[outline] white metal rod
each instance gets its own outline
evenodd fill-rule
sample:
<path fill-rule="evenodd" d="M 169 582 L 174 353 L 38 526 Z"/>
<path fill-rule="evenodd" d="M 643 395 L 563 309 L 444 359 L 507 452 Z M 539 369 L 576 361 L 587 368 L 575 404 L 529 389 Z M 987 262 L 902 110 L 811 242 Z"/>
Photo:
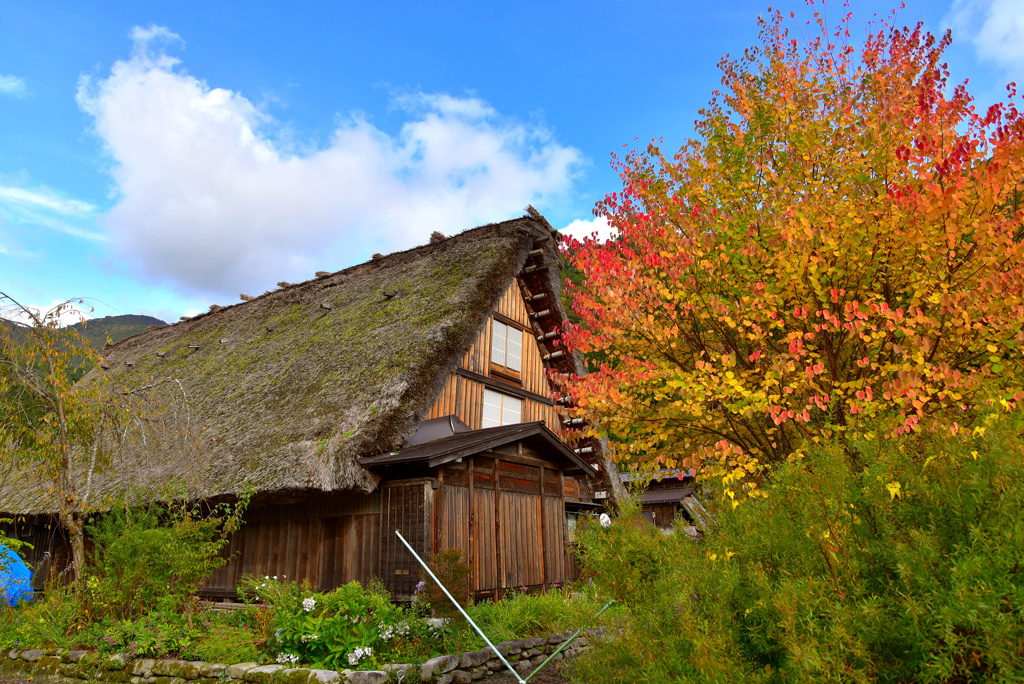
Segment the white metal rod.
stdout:
<path fill-rule="evenodd" d="M 447 589 L 440 581 L 407 541 L 404 539 L 399 530 L 394 530 L 397 536 L 425 570 L 431 578 L 442 590 L 455 606 L 513 675 L 519 684 L 526 684 L 525 680 L 518 674 L 494 645 L 461 606 L 452 596 Z"/>

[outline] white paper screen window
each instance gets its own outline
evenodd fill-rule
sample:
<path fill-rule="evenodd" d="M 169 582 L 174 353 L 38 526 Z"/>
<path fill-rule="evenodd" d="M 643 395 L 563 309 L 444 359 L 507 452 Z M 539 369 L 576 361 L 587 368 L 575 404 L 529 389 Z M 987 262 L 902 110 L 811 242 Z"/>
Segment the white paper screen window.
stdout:
<path fill-rule="evenodd" d="M 521 422 L 522 412 L 522 400 L 517 398 L 484 388 L 484 404 L 481 428 L 513 424 Z"/>
<path fill-rule="evenodd" d="M 505 325 L 507 334 L 505 367 L 510 370 L 520 372 L 521 368 L 522 344 L 522 332 L 521 330 Z"/>
<path fill-rule="evenodd" d="M 491 346 L 491 362 L 503 366 L 505 365 L 506 355 L 507 326 L 497 321 L 493 321 L 492 327 Z"/>
<path fill-rule="evenodd" d="M 497 321 L 493 321 L 491 352 L 491 362 L 504 367 L 508 370 L 521 372 L 522 344 L 522 331 Z"/>

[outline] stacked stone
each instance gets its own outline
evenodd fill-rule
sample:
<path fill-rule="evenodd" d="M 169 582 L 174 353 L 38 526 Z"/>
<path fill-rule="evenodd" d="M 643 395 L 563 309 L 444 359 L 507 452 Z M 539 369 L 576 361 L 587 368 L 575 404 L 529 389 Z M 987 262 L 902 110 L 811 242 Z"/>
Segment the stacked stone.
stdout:
<path fill-rule="evenodd" d="M 252 663 L 225 664 L 175 660 L 140 659 L 132 660 L 122 654 L 107 656 L 94 651 L 45 649 L 12 650 L 0 661 L 0 671 L 16 675 L 53 679 L 99 681 L 120 684 L 382 684 L 400 681 L 406 684 L 415 681 L 443 684 L 462 684 L 486 678 L 506 669 L 497 654 L 488 647 L 484 650 L 437 657 L 424 662 L 419 668 L 412 664 L 391 664 L 378 671 L 327 670 L 300 668 L 277 664 L 263 665 Z M 540 637 L 497 644 L 496 649 L 520 675 L 525 676 L 546 660 L 571 634 L 566 633 L 544 638 Z M 573 658 L 589 647 L 589 639 L 604 632 L 588 630 L 553 659 Z"/>
<path fill-rule="evenodd" d="M 498 657 L 499 653 L 520 676 L 530 674 L 568 639 L 571 633 L 555 634 L 548 638 L 539 637 L 496 644 L 497 654 L 489 647 L 480 651 L 436 657 L 425 662 L 420 667 L 420 681 L 441 684 L 465 684 L 482 679 L 507 669 Z M 586 630 L 561 652 L 554 656 L 552 662 L 574 658 L 589 647 L 589 639 L 603 634 L 602 630 Z"/>
<path fill-rule="evenodd" d="M 129 660 L 123 655 L 106 656 L 94 651 L 61 651 L 53 649 L 30 649 L 21 652 L 13 650 L 8 653 L 0 668 L 9 673 L 41 677 L 110 682 L 121 684 L 380 684 L 394 680 L 398 671 L 403 670 L 408 674 L 415 670 L 413 665 L 391 665 L 381 671 L 338 671 L 288 667 L 284 665 L 259 665 L 253 662 L 228 665 L 193 661 L 145 659 Z"/>

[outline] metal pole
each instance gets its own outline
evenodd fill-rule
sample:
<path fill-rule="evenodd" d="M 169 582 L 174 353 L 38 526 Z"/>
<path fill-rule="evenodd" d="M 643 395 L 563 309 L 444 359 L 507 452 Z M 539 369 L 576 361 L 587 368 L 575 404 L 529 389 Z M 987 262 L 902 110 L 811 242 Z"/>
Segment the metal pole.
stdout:
<path fill-rule="evenodd" d="M 565 641 L 523 681 L 527 682 L 531 679 L 541 670 L 557 655 L 569 645 L 584 629 L 580 628 Z M 612 600 L 603 607 L 594 617 L 598 617 L 616 601 Z"/>
<path fill-rule="evenodd" d="M 442 590 L 455 606 L 513 675 L 519 684 L 526 684 L 526 680 L 522 679 L 520 676 L 472 619 L 463 608 L 452 596 L 447 589 L 434 574 L 424 561 L 420 557 L 412 547 L 404 538 L 398 530 L 394 531 L 398 537 L 421 565 L 432 579 Z"/>

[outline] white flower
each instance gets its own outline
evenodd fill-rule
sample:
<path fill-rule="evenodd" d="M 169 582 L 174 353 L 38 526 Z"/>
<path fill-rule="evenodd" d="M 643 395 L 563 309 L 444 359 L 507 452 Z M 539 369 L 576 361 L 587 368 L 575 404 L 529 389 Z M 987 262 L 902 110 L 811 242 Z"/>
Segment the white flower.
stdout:
<path fill-rule="evenodd" d="M 305 612 L 310 612 L 315 609 L 316 601 L 313 597 L 306 597 L 302 602 L 302 606 Z"/>
<path fill-rule="evenodd" d="M 283 653 L 279 653 L 276 659 L 278 663 L 283 664 L 296 664 L 299 660 L 299 656 L 293 654 Z"/>
<path fill-rule="evenodd" d="M 273 578 L 275 581 L 278 580 L 278 576 L 274 575 L 276 576 L 273 576 Z"/>
<path fill-rule="evenodd" d="M 357 647 L 353 653 L 348 654 L 348 663 L 352 666 L 356 666 L 364 658 L 369 658 L 372 654 L 372 647 Z"/>
<path fill-rule="evenodd" d="M 599 517 L 599 522 L 603 528 L 609 528 L 612 523 L 611 519 L 607 513 L 602 513 Z"/>

